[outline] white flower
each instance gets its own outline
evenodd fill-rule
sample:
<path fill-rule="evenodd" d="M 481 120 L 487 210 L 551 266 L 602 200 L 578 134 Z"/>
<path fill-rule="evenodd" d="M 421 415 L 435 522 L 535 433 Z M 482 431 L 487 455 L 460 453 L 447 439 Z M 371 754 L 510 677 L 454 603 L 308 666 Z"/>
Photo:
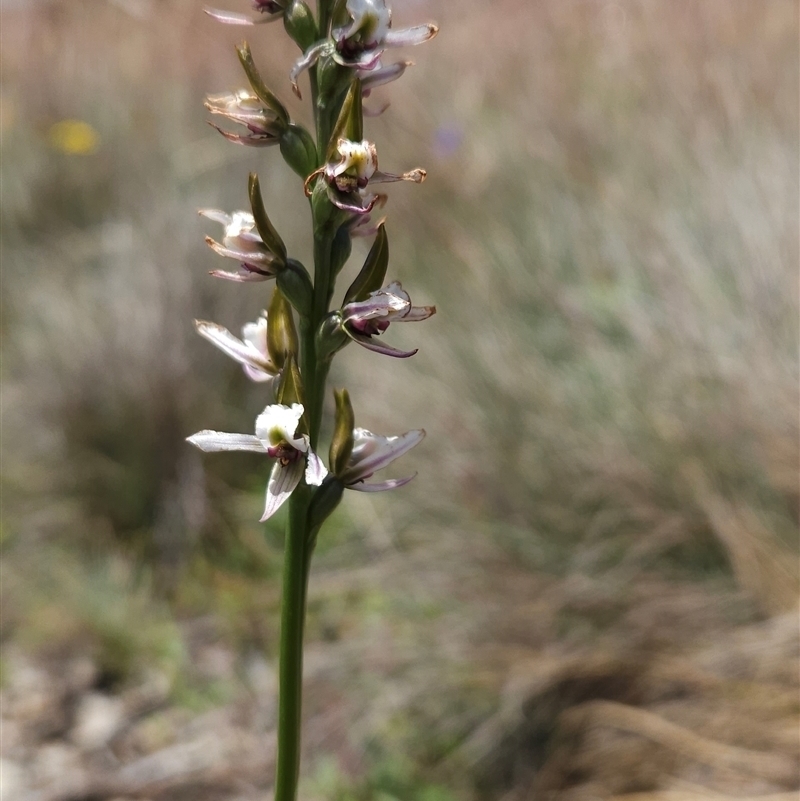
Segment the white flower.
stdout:
<path fill-rule="evenodd" d="M 346 304 L 340 312 L 342 330 L 352 339 L 364 347 L 386 355 L 403 358 L 413 356 L 417 351 L 400 351 L 375 339 L 386 330 L 392 322 L 401 322 L 422 321 L 432 316 L 437 310 L 432 306 L 413 307 L 409 296 L 398 282 L 393 282 L 387 286 L 370 294 L 369 298 L 363 301 L 356 301 Z"/>
<path fill-rule="evenodd" d="M 281 373 L 270 357 L 267 345 L 267 314 L 265 310 L 256 322 L 248 323 L 243 326 L 243 336 L 241 340 L 223 327 L 214 323 L 195 319 L 195 325 L 198 333 L 230 357 L 242 365 L 247 376 L 254 382 L 273 382 Z"/>
<path fill-rule="evenodd" d="M 255 282 L 268 280 L 276 275 L 275 263 L 277 257 L 267 246 L 258 234 L 253 216 L 246 211 L 237 211 L 231 214 L 216 209 L 200 209 L 198 214 L 225 226 L 222 244 L 207 236 L 205 241 L 217 254 L 240 261 L 240 270 L 235 273 L 218 270 L 210 271 L 213 276 L 240 282 Z"/>
<path fill-rule="evenodd" d="M 205 430 L 189 437 L 188 441 L 205 452 L 242 451 L 264 453 L 276 460 L 267 485 L 264 513 L 261 518 L 262 522 L 272 516 L 289 497 L 303 476 L 303 465 L 305 460 L 305 479 L 308 485 L 319 486 L 328 473 L 319 457 L 311 450 L 308 435 L 296 433 L 305 408 L 300 404 L 294 404 L 290 407 L 278 403 L 266 407 L 256 420 L 255 435 L 238 434 Z"/>
<path fill-rule="evenodd" d="M 364 483 L 375 472 L 385 467 L 417 445 L 425 436 L 425 430 L 413 430 L 398 436 L 388 437 L 377 435 L 363 428 L 356 428 L 353 432 L 354 442 L 352 452 L 346 468 L 339 478 L 347 488 L 360 491 L 375 492 L 393 489 L 404 485 L 411 481 L 416 474 L 400 479 L 391 479 L 380 482 Z"/>
<path fill-rule="evenodd" d="M 434 24 L 424 24 L 396 31 L 391 29 L 391 14 L 384 0 L 347 0 L 346 9 L 350 16 L 350 23 L 331 31 L 331 39 L 324 39 L 311 46 L 295 64 L 291 72 L 291 80 L 297 94 L 297 78 L 302 72 L 316 64 L 320 58 L 328 56 L 341 66 L 358 69 L 361 76 L 370 71 L 381 69 L 381 56 L 387 48 L 416 45 L 428 41 L 438 33 L 438 27 Z M 386 74 L 388 80 L 400 77 L 405 67 L 398 66 L 394 72 Z"/>
<path fill-rule="evenodd" d="M 418 168 L 399 175 L 378 171 L 377 151 L 374 144 L 366 140 L 358 142 L 342 138 L 337 140 L 336 159 L 329 162 L 308 176 L 305 183 L 306 194 L 311 195 L 311 181 L 321 174 L 327 185 L 327 193 L 331 202 L 342 210 L 359 215 L 368 214 L 383 196 L 368 191 L 368 184 L 388 183 L 402 181 L 421 183 L 425 180 L 427 174 L 424 169 Z"/>
<path fill-rule="evenodd" d="M 280 137 L 286 126 L 273 110 L 269 108 L 250 90 L 240 89 L 233 93 L 225 93 L 207 96 L 205 106 L 212 114 L 219 115 L 232 122 L 247 127 L 248 134 L 231 133 L 211 123 L 214 128 L 230 141 L 239 144 L 254 146 L 265 146 L 279 143 Z"/>

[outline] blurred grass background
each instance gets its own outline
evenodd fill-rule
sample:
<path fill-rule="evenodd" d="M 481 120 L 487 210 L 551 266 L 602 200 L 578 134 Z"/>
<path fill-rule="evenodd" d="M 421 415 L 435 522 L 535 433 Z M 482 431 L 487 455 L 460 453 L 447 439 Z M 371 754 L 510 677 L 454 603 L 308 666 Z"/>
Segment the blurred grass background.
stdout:
<path fill-rule="evenodd" d="M 388 208 L 392 276 L 440 313 L 425 325 L 391 329 L 394 343 L 422 350 L 403 365 L 350 347 L 334 365 L 334 383 L 350 387 L 359 424 L 386 434 L 424 425 L 430 436 L 405 462 L 420 477 L 402 492 L 366 497 L 351 492 L 319 542 L 311 588 L 308 646 L 304 798 L 343 801 L 592 799 L 794 798 L 798 780 L 797 625 L 798 551 L 798 8 L 795 0 L 563 2 L 396 0 L 396 25 L 436 18 L 440 37 L 410 54 L 417 66 L 375 98 L 392 106 L 367 124 L 385 170 L 429 169 L 424 187 L 393 187 Z M 3 553 L 2 611 L 3 799 L 245 799 L 266 797 L 271 776 L 282 520 L 259 525 L 264 461 L 239 454 L 202 459 L 182 441 L 200 427 L 247 431 L 266 400 L 237 368 L 193 335 L 192 318 L 212 319 L 236 330 L 266 305 L 267 292 L 213 281 L 197 207 L 243 208 L 248 170 L 259 171 L 270 211 L 293 252 L 309 263 L 307 210 L 296 179 L 273 152 L 232 147 L 204 124 L 203 95 L 244 85 L 232 47 L 244 31 L 215 25 L 190 0 L 19 1 L 3 4 L 0 103 L 2 115 Z M 289 92 L 287 70 L 296 53 L 277 25 L 245 30 L 261 70 L 301 120 L 306 112 Z"/>

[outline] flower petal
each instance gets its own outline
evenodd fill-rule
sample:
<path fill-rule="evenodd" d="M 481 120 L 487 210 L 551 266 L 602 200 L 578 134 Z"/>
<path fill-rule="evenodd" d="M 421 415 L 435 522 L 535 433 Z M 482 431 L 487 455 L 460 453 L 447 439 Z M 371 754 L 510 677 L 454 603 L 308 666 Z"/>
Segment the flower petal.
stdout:
<path fill-rule="evenodd" d="M 319 456 L 309 448 L 307 455 L 307 464 L 305 472 L 305 477 L 306 483 L 312 486 L 320 486 L 328 472 Z"/>
<path fill-rule="evenodd" d="M 361 321 L 384 318 L 392 320 L 403 318 L 406 312 L 410 311 L 411 307 L 410 300 L 406 297 L 384 289 L 371 293 L 369 298 L 363 301 L 354 301 L 345 305 L 342 311 L 342 318 L 345 323 L 356 320 Z"/>
<path fill-rule="evenodd" d="M 198 214 L 221 224 L 226 227 L 232 223 L 232 216 L 228 213 L 224 211 L 216 209 L 199 209 Z"/>
<path fill-rule="evenodd" d="M 219 255 L 224 257 L 236 259 L 241 262 L 245 262 L 264 267 L 270 266 L 275 260 L 274 255 L 267 252 L 236 250 L 226 247 L 207 236 L 205 239 L 206 244 Z"/>
<path fill-rule="evenodd" d="M 199 334 L 217 347 L 224 353 L 239 363 L 266 377 L 255 379 L 261 381 L 274 377 L 278 371 L 269 358 L 259 352 L 253 344 L 241 341 L 222 326 L 207 321 L 195 320 L 195 326 Z"/>
<path fill-rule="evenodd" d="M 341 480 L 348 484 L 369 477 L 375 472 L 384 468 L 419 444 L 426 435 L 423 429 L 409 431 L 397 436 L 387 437 L 374 434 L 366 429 L 356 428 L 354 432 L 354 445 L 349 464 Z"/>
<path fill-rule="evenodd" d="M 333 46 L 329 40 L 322 40 L 309 48 L 300 59 L 297 60 L 290 71 L 290 79 L 293 90 L 300 98 L 300 91 L 297 84 L 297 80 L 301 73 L 308 69 L 316 63 L 322 55 L 331 50 Z"/>
<path fill-rule="evenodd" d="M 400 317 L 393 320 L 395 322 L 406 322 L 421 321 L 427 319 L 436 313 L 436 306 L 419 306 L 421 307 L 412 306 L 407 313 Z"/>
<path fill-rule="evenodd" d="M 275 277 L 275 275 L 263 273 L 259 271 L 251 270 L 244 268 L 239 272 L 232 272 L 220 270 L 213 270 L 208 273 L 214 277 L 241 283 L 254 282 L 261 282 L 269 280 Z"/>
<path fill-rule="evenodd" d="M 380 196 L 376 194 L 368 194 L 362 195 L 357 192 L 351 192 L 349 193 L 341 192 L 329 185 L 327 189 L 329 200 L 336 206 L 344 211 L 359 214 L 364 214 L 370 212 L 378 200 Z"/>
<path fill-rule="evenodd" d="M 251 435 L 203 430 L 187 438 L 189 442 L 205 452 L 244 451 L 267 453 L 265 448 L 258 437 Z"/>
<path fill-rule="evenodd" d="M 264 445 L 265 449 L 272 446 L 276 446 L 284 441 L 296 449 L 304 452 L 308 451 L 307 437 L 296 437 L 295 433 L 304 411 L 303 405 L 294 403 L 291 407 L 280 404 L 272 404 L 267 406 L 257 418 L 255 427 L 256 435 Z"/>
<path fill-rule="evenodd" d="M 340 65 L 349 68 L 354 68 L 360 71 L 369 71 L 374 69 L 380 64 L 380 60 L 383 54 L 383 47 L 373 50 L 366 50 L 358 54 L 350 56 L 341 54 L 338 50 L 334 50 L 332 54 L 333 60 Z"/>
<path fill-rule="evenodd" d="M 361 77 L 363 92 L 369 92 L 374 88 L 391 82 L 400 78 L 408 67 L 413 65 L 413 62 L 407 61 L 402 61 L 386 66 L 380 66 L 364 73 Z"/>
<path fill-rule="evenodd" d="M 359 344 L 368 349 L 379 353 L 397 358 L 408 358 L 418 353 L 418 348 L 411 351 L 402 351 L 382 343 L 373 337 L 351 331 L 345 326 L 344 331 L 349 337 Z"/>
<path fill-rule="evenodd" d="M 208 124 L 217 131 L 227 140 L 233 143 L 246 146 L 260 147 L 279 144 L 280 139 L 276 136 L 271 135 L 264 133 L 238 134 L 226 131 L 222 128 L 212 122 L 208 121 Z"/>
<path fill-rule="evenodd" d="M 391 479 L 379 482 L 370 483 L 366 483 L 362 480 L 357 481 L 356 483 L 347 485 L 347 489 L 365 492 L 378 492 L 385 491 L 401 487 L 408 483 L 415 478 L 417 474 L 415 473 L 410 476 L 400 479 Z"/>
<path fill-rule="evenodd" d="M 284 464 L 279 461 L 274 464 L 268 483 L 266 492 L 264 513 L 260 519 L 262 523 L 270 518 L 283 504 L 287 500 L 302 478 L 303 470 L 302 460 L 296 459 Z"/>
<path fill-rule="evenodd" d="M 370 183 L 386 183 L 402 181 L 410 181 L 418 184 L 423 182 L 426 178 L 427 174 L 426 170 L 420 168 L 416 168 L 401 175 L 376 171 L 370 179 Z"/>
<path fill-rule="evenodd" d="M 386 47 L 398 47 L 418 45 L 432 39 L 438 32 L 438 26 L 434 24 L 430 23 L 404 29 L 388 31 L 383 40 L 382 44 Z"/>
<path fill-rule="evenodd" d="M 283 13 L 270 15 L 264 14 L 254 17 L 240 13 L 206 7 L 202 10 L 208 15 L 217 21 L 226 24 L 251 26 L 271 22 L 283 17 Z"/>

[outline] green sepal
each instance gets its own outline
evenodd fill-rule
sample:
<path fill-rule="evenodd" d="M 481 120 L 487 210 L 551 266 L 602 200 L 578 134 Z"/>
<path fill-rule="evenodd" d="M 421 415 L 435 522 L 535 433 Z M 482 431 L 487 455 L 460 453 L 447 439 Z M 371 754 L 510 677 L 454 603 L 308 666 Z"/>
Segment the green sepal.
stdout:
<path fill-rule="evenodd" d="M 352 70 L 339 64 L 330 56 L 323 56 L 317 63 L 317 74 L 319 97 L 324 100 L 326 111 L 330 108 L 336 109 L 341 98 L 348 87 Z M 321 149 L 324 143 L 320 143 Z"/>
<path fill-rule="evenodd" d="M 285 29 L 289 35 L 297 44 L 303 52 L 317 42 L 320 37 L 317 26 L 310 8 L 303 0 L 294 0 L 284 11 L 283 21 Z"/>
<path fill-rule="evenodd" d="M 332 243 L 331 256 L 331 271 L 333 277 L 337 276 L 346 263 L 350 255 L 352 247 L 352 240 L 349 226 L 343 223 L 338 229 Z"/>
<path fill-rule="evenodd" d="M 283 263 L 287 260 L 287 250 L 282 239 L 268 217 L 261 193 L 258 175 L 250 172 L 248 186 L 250 203 L 257 230 L 262 240 L 269 250 L 277 256 Z"/>
<path fill-rule="evenodd" d="M 327 518 L 332 514 L 339 504 L 343 496 L 344 486 L 334 475 L 328 475 L 314 493 L 311 499 L 308 512 L 308 530 L 309 544 L 313 547 L 320 528 Z"/>
<path fill-rule="evenodd" d="M 289 357 L 297 358 L 299 346 L 291 305 L 279 288 L 275 288 L 267 315 L 267 347 L 271 360 L 279 369 L 283 369 L 286 362 Z"/>
<path fill-rule="evenodd" d="M 389 255 L 388 238 L 385 230 L 385 226 L 382 222 L 378 228 L 376 238 L 369 252 L 361 270 L 345 294 L 343 305 L 355 301 L 362 301 L 367 299 L 371 293 L 382 287 L 387 272 Z"/>
<path fill-rule="evenodd" d="M 308 318 L 311 314 L 313 303 L 313 287 L 306 268 L 299 262 L 293 259 L 289 259 L 284 268 L 276 275 L 276 283 L 281 292 L 302 317 Z"/>
<path fill-rule="evenodd" d="M 281 102 L 267 87 L 254 63 L 248 42 L 244 42 L 236 48 L 238 56 L 252 88 L 257 97 L 275 113 L 280 121 L 285 125 L 289 125 L 290 119 L 287 109 Z"/>
<path fill-rule="evenodd" d="M 291 123 L 281 135 L 279 141 L 280 150 L 285 161 L 295 173 L 304 179 L 312 173 L 317 167 L 317 151 L 312 136 L 304 127 Z"/>
<path fill-rule="evenodd" d="M 333 27 L 341 27 L 347 24 L 350 18 L 348 11 L 347 12 L 346 0 L 335 0 L 333 11 L 331 17 Z"/>
<path fill-rule="evenodd" d="M 363 133 L 362 88 L 360 79 L 354 78 L 342 103 L 337 121 L 333 129 L 328 147 L 326 161 L 331 162 L 337 160 L 338 149 L 337 151 L 338 140 L 342 138 L 357 142 L 363 141 Z"/>
<path fill-rule="evenodd" d="M 331 201 L 329 197 L 327 184 L 323 176 L 315 180 L 311 195 L 311 202 L 314 231 L 315 237 L 320 237 L 324 234 L 325 230 L 334 224 L 340 211 Z"/>
<path fill-rule="evenodd" d="M 275 394 L 276 402 L 288 406 L 294 403 L 304 404 L 302 381 L 299 369 L 294 356 L 290 354 L 286 360 Z M 301 421 L 301 426 L 306 428 L 305 415 Z"/>
<path fill-rule="evenodd" d="M 355 422 L 353 409 L 350 401 L 349 394 L 345 388 L 340 390 L 334 390 L 335 406 L 335 417 L 334 430 L 329 452 L 329 463 L 331 472 L 335 475 L 341 477 L 347 467 L 352 451 L 354 443 L 353 431 Z"/>
<path fill-rule="evenodd" d="M 323 319 L 318 328 L 315 337 L 317 359 L 321 362 L 328 360 L 337 352 L 349 343 L 350 339 L 344 330 L 341 315 L 338 311 L 330 313 Z"/>

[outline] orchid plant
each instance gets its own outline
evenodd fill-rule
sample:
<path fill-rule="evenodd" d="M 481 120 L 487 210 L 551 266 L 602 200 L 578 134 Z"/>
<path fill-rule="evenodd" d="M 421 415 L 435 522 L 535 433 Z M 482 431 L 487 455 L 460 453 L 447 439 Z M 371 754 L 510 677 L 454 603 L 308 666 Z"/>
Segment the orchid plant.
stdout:
<path fill-rule="evenodd" d="M 279 678 L 280 690 L 275 801 L 296 801 L 299 774 L 303 633 L 310 560 L 320 528 L 339 503 L 346 489 L 375 492 L 399 488 L 415 477 L 373 480 L 374 475 L 421 442 L 426 432 L 416 429 L 397 436 L 380 436 L 357 426 L 347 389 L 334 391 L 335 409 L 327 469 L 320 457 L 320 437 L 328 374 L 333 357 L 352 341 L 380 354 L 404 359 L 413 355 L 384 343 L 382 336 L 393 322 L 423 321 L 435 313 L 434 306 L 414 306 L 398 280 L 385 284 L 389 255 L 385 219 L 373 221 L 372 214 L 386 203 L 386 195 L 373 190 L 377 184 L 404 181 L 422 183 L 427 173 L 418 168 L 399 174 L 379 172 L 376 146 L 364 137 L 363 99 L 377 86 L 399 79 L 411 64 L 406 61 L 383 65 L 386 49 L 423 43 L 438 33 L 432 23 L 396 31 L 386 0 L 318 0 L 315 14 L 303 0 L 252 0 L 252 14 L 206 8 L 211 17 L 224 24 L 251 25 L 282 20 L 285 31 L 303 51 L 289 72 L 291 88 L 301 98 L 299 80 L 307 71 L 315 126 L 313 133 L 293 121 L 284 103 L 265 85 L 246 42 L 237 49 L 249 86 L 230 93 L 209 95 L 205 104 L 215 121 L 210 123 L 230 142 L 253 147 L 277 146 L 284 160 L 302 180 L 298 187 L 309 198 L 314 246 L 313 277 L 302 263 L 290 256 L 263 203 L 257 175 L 249 175 L 249 211 L 200 210 L 200 215 L 223 226 L 221 241 L 205 238 L 212 251 L 236 264 L 236 269 L 213 269 L 212 276 L 241 283 L 274 282 L 270 303 L 257 321 L 244 324 L 241 338 L 213 322 L 195 321 L 198 333 L 242 366 L 247 376 L 267 393 L 265 410 L 256 418 L 253 435 L 203 430 L 187 440 L 205 452 L 244 451 L 262 453 L 272 461 L 261 521 L 265 521 L 288 501 L 289 511 L 284 559 Z M 375 238 L 365 261 L 337 306 L 333 304 L 336 278 L 346 266 L 354 236 Z"/>

